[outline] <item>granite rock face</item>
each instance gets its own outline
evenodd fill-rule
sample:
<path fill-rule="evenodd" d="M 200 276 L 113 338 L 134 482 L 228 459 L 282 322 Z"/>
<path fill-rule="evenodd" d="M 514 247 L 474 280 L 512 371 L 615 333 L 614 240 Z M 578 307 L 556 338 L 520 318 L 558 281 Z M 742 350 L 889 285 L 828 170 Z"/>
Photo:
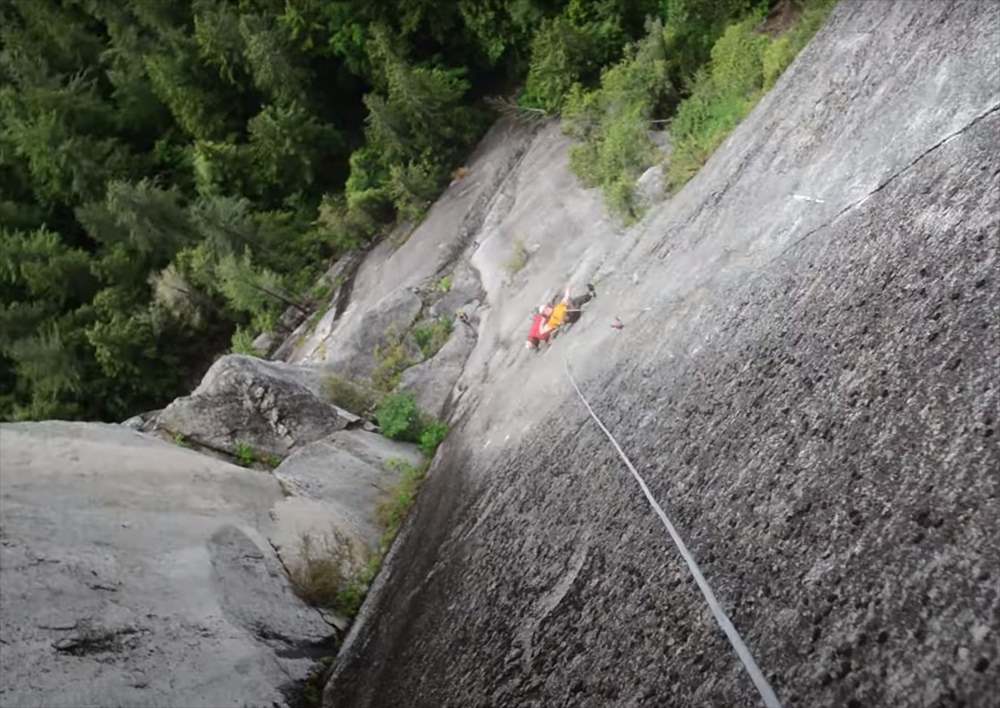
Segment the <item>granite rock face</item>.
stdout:
<path fill-rule="evenodd" d="M 403 373 L 399 386 L 400 390 L 412 393 L 421 411 L 435 418 L 444 419 L 454 388 L 464 369 L 465 363 L 476 342 L 476 337 L 472 325 L 456 319 L 452 333 L 443 347 L 430 359 L 408 369 Z"/>
<path fill-rule="evenodd" d="M 375 349 L 386 344 L 391 337 L 405 334 L 421 312 L 423 305 L 421 298 L 412 290 L 404 287 L 394 290 L 376 303 L 368 303 L 362 314 L 358 314 L 359 308 L 357 302 L 350 314 L 345 313 L 346 322 L 337 329 L 336 335 L 327 342 L 325 365 L 342 376 L 352 379 L 364 379 L 369 377 L 377 365 Z"/>
<path fill-rule="evenodd" d="M 421 454 L 415 445 L 390 440 L 380 435 L 360 429 L 340 431 L 303 447 L 284 460 L 273 472 L 288 496 L 275 504 L 271 513 L 277 530 L 269 538 L 288 567 L 299 561 L 302 538 L 307 535 L 316 542 L 344 540 L 357 550 L 357 561 L 363 560 L 364 552 L 375 550 L 382 532 L 376 521 L 376 505 L 390 495 L 399 478 L 398 461 L 415 466 L 421 463 Z"/>
<path fill-rule="evenodd" d="M 62 707 L 126 705 L 173 706 L 286 705 L 318 656 L 333 652 L 333 629 L 295 596 L 266 535 L 272 530 L 268 510 L 283 494 L 272 476 L 231 465 L 116 425 L 48 422 L 0 425 L 0 705 Z"/>
<path fill-rule="evenodd" d="M 326 706 L 411 705 L 754 706 L 760 701 L 662 527 L 566 380 L 567 365 L 684 537 L 721 601 L 786 706 L 995 706 L 1000 684 L 1000 446 L 998 438 L 1000 335 L 1000 67 L 996 60 L 1000 6 L 991 2 L 841 2 L 826 26 L 693 181 L 602 252 L 596 244 L 616 236 L 599 224 L 575 230 L 575 257 L 597 273 L 599 296 L 572 332 L 540 356 L 515 352 L 524 318 L 493 314 L 508 295 L 499 277 L 482 277 L 491 310 L 466 369 L 468 403 L 341 655 L 325 693 Z M 529 223 L 524 202 L 559 179 L 543 169 L 521 176 L 491 234 L 519 233 L 546 252 L 549 223 Z M 533 143 L 524 165 L 563 149 L 554 134 Z M 548 201 L 571 204 L 587 196 L 567 188 Z M 483 237 L 482 263 L 494 247 Z"/>
<path fill-rule="evenodd" d="M 215 363 L 192 394 L 175 400 L 156 416 L 150 425 L 173 435 L 182 435 L 187 441 L 233 455 L 240 443 L 250 445 L 256 453 L 284 457 L 293 447 L 317 440 L 356 421 L 357 417 L 328 403 L 322 395 L 322 373 L 314 369 L 267 361 L 243 355 L 227 355 Z"/>

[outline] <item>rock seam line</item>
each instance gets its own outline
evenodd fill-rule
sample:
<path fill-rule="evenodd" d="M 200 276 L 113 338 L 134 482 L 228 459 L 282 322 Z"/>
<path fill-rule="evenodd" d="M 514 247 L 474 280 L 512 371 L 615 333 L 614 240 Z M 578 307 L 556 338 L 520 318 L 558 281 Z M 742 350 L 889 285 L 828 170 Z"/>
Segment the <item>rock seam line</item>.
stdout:
<path fill-rule="evenodd" d="M 994 113 L 1000 110 L 1000 104 L 996 104 L 975 117 L 968 123 L 961 128 L 953 132 L 925 150 L 862 197 L 844 207 L 834 215 L 832 219 L 810 230 L 792 242 L 773 258 L 769 262 L 780 259 L 804 241 L 816 233 L 832 225 L 848 212 L 860 206 L 912 168 L 930 154 L 942 147 Z"/>
<path fill-rule="evenodd" d="M 746 644 L 718 601 L 694 558 L 660 505 L 653 496 L 644 480 L 612 434 L 599 418 L 582 392 L 573 376 L 567 359 L 563 357 L 565 372 L 573 388 L 590 415 L 611 443 L 639 485 L 648 502 L 662 522 L 699 587 L 717 623 L 726 636 L 758 691 L 767 708 L 783 708 L 774 691 L 758 666 Z"/>

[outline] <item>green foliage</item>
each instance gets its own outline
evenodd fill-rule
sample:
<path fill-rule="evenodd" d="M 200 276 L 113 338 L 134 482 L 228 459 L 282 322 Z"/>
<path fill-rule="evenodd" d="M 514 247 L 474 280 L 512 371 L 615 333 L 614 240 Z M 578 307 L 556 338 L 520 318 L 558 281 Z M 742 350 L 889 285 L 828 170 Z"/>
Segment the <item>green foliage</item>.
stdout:
<path fill-rule="evenodd" d="M 238 325 L 232 336 L 230 353 L 252 356 L 260 356 L 260 352 L 256 348 L 253 343 L 255 337 L 252 332 Z"/>
<path fill-rule="evenodd" d="M 666 93 L 672 107 L 688 93 L 689 82 L 697 71 L 708 61 L 713 45 L 730 23 L 738 20 L 763 4 L 758 0 L 662 0 L 662 14 L 665 30 L 664 35 L 667 78 Z"/>
<path fill-rule="evenodd" d="M 358 416 L 369 416 L 379 402 L 379 396 L 376 392 L 361 384 L 353 382 L 336 375 L 332 374 L 323 379 L 323 391 L 331 403 Z"/>
<path fill-rule="evenodd" d="M 544 10 L 535 0 L 509 7 L 505 4 L 291 0 L 197 0 L 193 2 L 10 0 L 0 12 L 0 265 L 6 269 L 0 295 L 0 419 L 50 416 L 116 419 L 166 403 L 222 349 L 237 326 L 236 347 L 245 351 L 246 332 L 268 329 L 284 307 L 294 307 L 329 259 L 387 232 L 397 217 L 417 220 L 485 125 L 475 100 L 514 71 Z"/>
<path fill-rule="evenodd" d="M 448 434 L 449 428 L 445 423 L 438 421 L 432 421 L 426 425 L 420 435 L 419 444 L 421 450 L 427 458 L 432 458 L 441 443 Z"/>
<path fill-rule="evenodd" d="M 290 306 L 303 309 L 302 305 L 285 289 L 285 278 L 266 268 L 255 266 L 249 250 L 244 250 L 242 257 L 229 254 L 220 259 L 215 268 L 219 290 L 233 310 L 250 315 L 257 331 L 267 331 L 273 328 L 280 310 L 284 307 Z"/>
<path fill-rule="evenodd" d="M 612 211 L 630 222 L 639 216 L 631 190 L 637 177 L 656 160 L 656 150 L 648 135 L 650 121 L 664 96 L 666 73 L 665 49 L 663 27 L 657 22 L 649 24 L 647 36 L 640 42 L 629 47 L 624 59 L 603 73 L 600 88 L 593 91 L 586 91 L 577 86 L 569 96 L 564 114 L 566 132 L 583 141 L 571 151 L 571 167 L 586 185 L 601 187 Z"/>
<path fill-rule="evenodd" d="M 802 0 L 802 14 L 795 23 L 787 32 L 770 43 L 762 56 L 763 68 L 764 89 L 769 90 L 802 49 L 806 46 L 812 37 L 822 26 L 837 0 Z"/>
<path fill-rule="evenodd" d="M 676 110 L 670 125 L 673 150 L 667 172 L 667 182 L 675 188 L 688 180 L 754 105 L 820 25 L 833 0 L 809 0 L 800 20 L 787 34 L 773 41 L 756 30 L 765 16 L 750 0 L 663 0 L 665 23 L 647 22 L 647 37 L 625 49 L 623 60 L 603 71 L 599 87 L 590 91 L 578 83 L 570 89 L 563 104 L 564 131 L 580 141 L 571 151 L 571 167 L 587 186 L 601 187 L 610 211 L 629 223 L 641 216 L 634 194 L 635 180 L 659 158 L 648 132 L 655 121 L 662 122 Z"/>
<path fill-rule="evenodd" d="M 347 610 L 344 614 L 351 616 L 357 611 L 353 606 L 345 607 L 345 600 L 350 602 L 351 572 L 360 565 L 359 551 L 343 533 L 335 528 L 317 538 L 309 534 L 304 534 L 300 537 L 297 557 L 289 566 L 289 575 L 293 588 L 302 599 L 313 605 L 338 611 Z"/>
<path fill-rule="evenodd" d="M 710 64 L 696 74 L 690 96 L 681 103 L 671 127 L 673 150 L 667 173 L 668 183 L 673 189 L 679 188 L 695 174 L 713 152 L 752 109 L 784 69 L 822 24 L 833 5 L 833 0 L 810 0 L 794 26 L 783 36 L 773 40 L 754 31 L 763 16 L 757 12 L 728 27 L 712 48 Z"/>
<path fill-rule="evenodd" d="M 504 269 L 511 278 L 523 269 L 528 262 L 529 254 L 522 239 L 515 239 L 512 248 L 511 256 L 504 263 Z"/>
<path fill-rule="evenodd" d="M 329 670 L 335 661 L 334 656 L 320 658 L 312 667 L 302 689 L 300 702 L 294 704 L 301 708 L 322 708 L 322 696 Z M 355 616 L 357 611 L 360 607 L 360 601 L 352 613 L 340 613 L 350 617 Z"/>
<path fill-rule="evenodd" d="M 428 359 L 434 356 L 448 340 L 453 330 L 454 322 L 453 318 L 446 316 L 441 316 L 426 324 L 415 326 L 412 331 L 412 335 L 424 358 Z"/>
<path fill-rule="evenodd" d="M 245 467 L 251 467 L 258 459 L 257 451 L 248 443 L 244 441 L 236 441 L 234 449 L 234 454 L 239 464 Z"/>
<path fill-rule="evenodd" d="M 446 293 L 450 292 L 453 283 L 453 279 L 451 275 L 446 275 L 441 278 L 438 282 L 436 286 L 437 290 L 442 293 Z"/>
<path fill-rule="evenodd" d="M 413 395 L 408 393 L 393 393 L 384 397 L 380 403 L 376 412 L 376 418 L 383 434 L 390 439 L 414 442 L 419 442 L 423 426 L 423 422 Z"/>
<path fill-rule="evenodd" d="M 540 108 L 553 113 L 560 110 L 573 85 L 578 83 L 589 84 L 598 77 L 602 68 L 618 58 L 628 41 L 636 37 L 636 33 L 645 17 L 655 13 L 655 5 L 650 2 L 627 2 L 623 0 L 570 0 L 560 15 L 542 21 L 532 41 L 530 66 L 520 103 L 526 106 Z"/>
<path fill-rule="evenodd" d="M 368 588 L 380 569 L 385 551 L 380 549 L 378 553 L 370 553 L 367 562 L 342 585 L 335 598 L 335 609 L 342 615 L 349 618 L 355 617 L 360 609 L 367 593 Z"/>
<path fill-rule="evenodd" d="M 365 176 L 349 195 L 374 189 L 381 199 L 387 194 L 406 219 L 417 218 L 447 178 L 450 163 L 458 159 L 477 134 L 482 122 L 477 112 L 462 103 L 469 86 L 465 70 L 434 65 L 422 66 L 407 62 L 396 49 L 397 44 L 386 27 L 374 26 L 368 48 L 374 69 L 377 91 L 365 95 L 364 102 L 367 109 L 366 136 L 371 151 L 363 155 Z"/>
<path fill-rule="evenodd" d="M 372 385 L 379 391 L 388 392 L 395 388 L 403 371 L 414 363 L 411 359 L 403 336 L 396 332 L 391 331 L 386 334 L 385 339 L 382 344 L 376 346 L 373 355 L 375 359 L 376 366 L 371 376 Z"/>
<path fill-rule="evenodd" d="M 0 344 L 0 419 L 48 416 L 120 419 L 140 410 L 161 407 L 226 346 L 233 330 L 242 349 L 249 332 L 266 331 L 285 307 L 303 307 L 302 296 L 332 259 L 390 232 L 399 221 L 418 221 L 488 123 L 480 100 L 525 81 L 521 104 L 566 113 L 568 126 L 581 141 L 572 163 L 589 184 L 601 185 L 616 212 L 633 218 L 632 180 L 653 154 L 645 132 L 651 119 L 669 118 L 679 101 L 696 91 L 679 123 L 681 178 L 699 163 L 758 92 L 770 86 L 819 24 L 831 0 L 809 0 L 801 23 L 779 40 L 742 45 L 730 35 L 717 56 L 712 49 L 728 25 L 762 3 L 755 0 L 544 0 L 431 2 L 427 0 L 189 0 L 79 1 L 9 0 L 0 11 Z M 380 346 L 376 385 L 390 391 L 410 359 L 401 337 Z M 654 52 L 652 35 L 639 43 L 647 15 L 664 21 Z M 510 264 L 513 273 L 528 260 L 522 247 Z M 723 87 L 751 85 L 747 95 Z M 711 59 L 714 67 L 694 76 Z"/>
<path fill-rule="evenodd" d="M 391 468 L 399 473 L 399 480 L 387 497 L 376 506 L 376 517 L 384 531 L 381 545 L 383 553 L 387 552 L 411 509 L 429 466 L 426 462 L 418 466 L 414 466 L 402 460 L 390 460 L 388 464 Z"/>

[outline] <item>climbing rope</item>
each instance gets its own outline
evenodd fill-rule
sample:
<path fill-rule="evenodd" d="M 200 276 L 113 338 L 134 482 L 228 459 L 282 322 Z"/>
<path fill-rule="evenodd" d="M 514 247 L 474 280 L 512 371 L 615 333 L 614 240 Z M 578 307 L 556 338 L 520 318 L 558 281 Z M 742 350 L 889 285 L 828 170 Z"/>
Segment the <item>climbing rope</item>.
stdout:
<path fill-rule="evenodd" d="M 644 480 L 624 452 L 612 434 L 596 414 L 579 387 L 572 374 L 567 359 L 563 357 L 567 377 L 590 415 L 611 443 L 641 488 L 648 502 L 659 517 L 680 553 L 703 595 L 719 626 L 724 632 L 754 684 L 767 708 L 781 708 L 781 704 L 769 683 L 759 668 L 745 643 L 727 615 L 718 602 L 712 590 L 695 560 L 664 511 L 651 493 Z"/>

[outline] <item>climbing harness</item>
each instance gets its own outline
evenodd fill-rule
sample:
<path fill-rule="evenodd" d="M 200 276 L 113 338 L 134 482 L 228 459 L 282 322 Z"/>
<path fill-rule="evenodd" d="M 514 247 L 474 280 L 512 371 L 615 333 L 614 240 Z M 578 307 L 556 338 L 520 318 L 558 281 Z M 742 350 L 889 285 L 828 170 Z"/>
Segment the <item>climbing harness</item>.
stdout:
<path fill-rule="evenodd" d="M 563 360 L 566 374 L 576 393 L 590 415 L 611 443 L 639 485 L 652 508 L 659 517 L 680 553 L 703 595 L 719 626 L 724 632 L 754 684 L 767 708 L 781 708 L 781 704 L 769 683 L 759 668 L 745 643 L 727 615 L 718 602 L 712 590 L 692 555 L 658 502 L 654 498 L 644 480 L 624 452 L 612 434 L 596 414 L 582 392 L 572 374 L 567 360 L 564 355 Z"/>

